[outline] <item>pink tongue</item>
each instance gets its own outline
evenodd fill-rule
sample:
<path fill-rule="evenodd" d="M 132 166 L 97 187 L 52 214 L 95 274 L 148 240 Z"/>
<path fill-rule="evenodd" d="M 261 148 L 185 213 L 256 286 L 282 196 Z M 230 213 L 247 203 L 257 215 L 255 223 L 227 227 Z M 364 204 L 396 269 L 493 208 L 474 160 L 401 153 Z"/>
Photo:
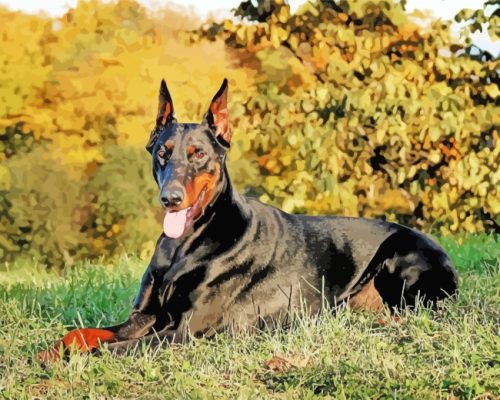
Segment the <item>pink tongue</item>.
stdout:
<path fill-rule="evenodd" d="M 191 208 L 187 208 L 179 211 L 167 211 L 164 218 L 163 227 L 165 235 L 171 238 L 178 238 L 182 236 L 189 227 L 188 218 L 188 212 Z"/>

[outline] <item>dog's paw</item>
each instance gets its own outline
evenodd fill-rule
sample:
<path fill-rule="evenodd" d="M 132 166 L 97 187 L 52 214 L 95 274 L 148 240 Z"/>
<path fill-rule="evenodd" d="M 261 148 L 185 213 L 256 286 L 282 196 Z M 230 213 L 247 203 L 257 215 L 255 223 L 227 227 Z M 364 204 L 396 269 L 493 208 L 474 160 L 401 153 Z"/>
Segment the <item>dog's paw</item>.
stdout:
<path fill-rule="evenodd" d="M 71 351 L 71 349 L 75 349 L 80 352 L 89 352 L 99 348 L 101 343 L 116 341 L 115 335 L 112 331 L 104 329 L 92 328 L 83 328 L 81 329 L 73 330 L 66 334 L 61 341 L 56 342 L 52 347 L 44 351 L 37 353 L 35 358 L 41 365 L 48 365 L 61 359 Z"/>
<path fill-rule="evenodd" d="M 62 342 L 65 349 L 75 348 L 82 352 L 87 352 L 99 347 L 100 343 L 115 341 L 115 334 L 110 330 L 94 328 L 82 328 L 70 332 L 63 337 Z"/>

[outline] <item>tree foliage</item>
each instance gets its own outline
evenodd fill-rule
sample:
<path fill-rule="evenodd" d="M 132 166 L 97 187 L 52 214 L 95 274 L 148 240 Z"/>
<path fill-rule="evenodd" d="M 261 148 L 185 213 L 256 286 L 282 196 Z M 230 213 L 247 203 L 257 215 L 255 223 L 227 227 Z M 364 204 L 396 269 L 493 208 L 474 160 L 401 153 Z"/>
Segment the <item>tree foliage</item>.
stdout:
<path fill-rule="evenodd" d="M 160 224 L 154 218 L 158 210 L 157 194 L 144 147 L 153 126 L 160 80 L 164 76 L 175 91 L 176 111 L 185 120 L 200 120 L 208 104 L 210 95 L 226 74 L 233 80 L 244 84 L 247 73 L 241 70 L 229 71 L 231 66 L 222 44 L 203 44 L 187 47 L 179 36 L 184 29 L 195 28 L 200 22 L 170 9 L 159 9 L 152 15 L 134 1 L 122 0 L 114 3 L 93 1 L 81 1 L 60 18 L 51 19 L 41 16 L 30 16 L 0 8 L 0 66 L 2 83 L 0 87 L 0 260 L 12 260 L 20 257 L 37 258 L 46 263 L 58 265 L 78 258 L 107 256 L 123 251 L 149 254 L 159 233 Z"/>
<path fill-rule="evenodd" d="M 235 164 L 240 160 L 254 160 L 255 174 L 235 175 L 241 187 L 251 187 L 266 201 L 292 212 L 380 217 L 443 232 L 498 230 L 500 206 L 498 187 L 500 177 L 498 135 L 499 117 L 498 60 L 481 61 L 464 55 L 463 46 L 450 37 L 449 23 L 435 20 L 427 31 L 411 22 L 400 3 L 389 1 L 374 2 L 369 0 L 307 2 L 294 16 L 283 0 L 270 0 L 263 2 L 244 1 L 234 13 L 253 23 L 236 23 L 231 20 L 207 24 L 192 34 L 193 40 L 222 38 L 241 58 L 257 65 L 259 94 L 238 108 L 238 129 L 245 133 L 236 136 Z"/>
<path fill-rule="evenodd" d="M 25 15 L 0 8 L 0 261 L 34 256 L 46 263 L 58 265 L 78 258 L 108 256 L 124 250 L 149 256 L 159 232 L 157 190 L 150 175 L 148 158 L 143 148 L 154 120 L 159 80 L 165 76 L 173 93 L 176 112 L 181 121 L 200 121 L 211 95 L 226 75 L 231 81 L 230 118 L 234 136 L 230 157 L 230 172 L 239 189 L 293 213 L 338 214 L 383 218 L 446 233 L 462 230 L 470 232 L 498 230 L 500 207 L 497 187 L 500 179 L 498 135 L 499 117 L 498 59 L 468 56 L 467 44 L 456 43 L 449 35 L 449 24 L 435 20 L 426 31 L 412 23 L 403 7 L 405 2 L 357 0 L 307 2 L 294 15 L 282 0 L 244 1 L 235 11 L 236 19 L 200 24 L 195 19 L 167 8 L 149 12 L 132 0 L 114 2 L 81 1 L 61 18 Z M 483 18 L 466 12 L 459 18 Z"/>

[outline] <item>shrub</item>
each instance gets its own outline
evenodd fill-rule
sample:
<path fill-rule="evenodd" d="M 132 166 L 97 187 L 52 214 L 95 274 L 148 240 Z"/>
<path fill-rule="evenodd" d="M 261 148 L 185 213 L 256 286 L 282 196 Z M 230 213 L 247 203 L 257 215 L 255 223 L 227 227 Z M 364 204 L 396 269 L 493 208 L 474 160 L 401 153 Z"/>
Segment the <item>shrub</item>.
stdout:
<path fill-rule="evenodd" d="M 281 0 L 264 2 L 244 1 L 234 13 L 253 23 L 235 23 L 230 20 L 206 25 L 191 35 L 192 40 L 224 38 L 226 45 L 235 50 L 236 56 L 257 65 L 258 75 L 257 94 L 243 104 L 233 104 L 232 110 L 237 132 L 233 160 L 245 159 L 245 166 L 252 165 L 254 172 L 235 176 L 238 185 L 260 195 L 261 199 L 291 212 L 379 217 L 419 226 L 426 230 L 438 229 L 442 232 L 499 230 L 500 203 L 497 189 L 499 181 L 498 110 L 498 60 L 482 61 L 466 56 L 461 45 L 454 43 L 449 33 L 449 24 L 436 20 L 427 32 L 410 22 L 400 3 L 363 1 L 332 1 L 308 2 L 294 15 L 290 15 L 289 6 Z"/>

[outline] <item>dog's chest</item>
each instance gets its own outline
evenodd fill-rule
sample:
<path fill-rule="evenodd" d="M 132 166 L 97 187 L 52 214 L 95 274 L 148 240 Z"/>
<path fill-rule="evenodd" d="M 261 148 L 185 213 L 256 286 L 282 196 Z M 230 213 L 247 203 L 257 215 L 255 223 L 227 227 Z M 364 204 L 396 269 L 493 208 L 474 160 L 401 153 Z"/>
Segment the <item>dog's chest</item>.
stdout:
<path fill-rule="evenodd" d="M 235 259 L 230 265 L 222 266 L 216 262 L 209 266 L 195 268 L 191 271 L 204 269 L 204 278 L 191 291 L 172 295 L 173 302 L 166 308 L 176 307 L 178 311 L 181 304 L 184 311 L 182 318 L 186 321 L 192 334 L 199 335 L 219 331 L 223 328 L 228 328 L 236 330 L 244 330 L 255 326 L 260 327 L 264 324 L 285 323 L 290 319 L 289 312 L 299 310 L 302 301 L 306 299 L 310 310 L 315 311 L 321 307 L 321 299 L 316 290 L 311 288 L 305 278 L 304 271 L 285 270 L 270 264 L 261 264 L 253 257 Z M 194 272 L 187 278 L 179 277 L 181 281 L 193 283 Z M 182 295 L 184 301 L 179 301 Z"/>

